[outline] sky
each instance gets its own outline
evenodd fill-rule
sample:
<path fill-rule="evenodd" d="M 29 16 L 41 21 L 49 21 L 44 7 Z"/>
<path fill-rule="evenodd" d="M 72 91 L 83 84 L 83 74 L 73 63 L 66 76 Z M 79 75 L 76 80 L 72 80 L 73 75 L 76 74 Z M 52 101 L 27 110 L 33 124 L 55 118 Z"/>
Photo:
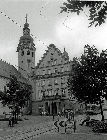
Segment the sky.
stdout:
<path fill-rule="evenodd" d="M 83 53 L 83 49 L 86 44 L 93 45 L 95 45 L 98 50 L 100 51 L 104 49 L 107 49 L 107 21 L 103 24 L 101 26 L 93 27 L 88 28 L 89 22 L 87 18 L 88 14 L 88 12 L 82 13 L 78 16 L 77 15 L 73 13 L 68 13 L 70 14 L 65 13 L 59 14 L 61 9 L 60 8 L 65 0 L 0 0 L 0 59 L 1 59 L 13 65 L 17 68 L 18 64 L 18 56 L 17 52 L 16 52 L 20 37 L 21 37 L 23 32 L 22 28 L 21 28 L 10 20 L 5 16 L 3 15 L 5 14 L 13 20 L 23 27 L 24 26 L 26 13 L 28 14 L 28 22 L 30 27 L 31 34 L 35 35 L 34 41 L 36 49 L 35 56 L 35 65 L 37 64 L 45 52 L 50 43 L 55 44 L 56 47 L 63 52 L 64 48 L 65 48 L 68 53 L 71 61 L 73 57 L 78 57 Z"/>

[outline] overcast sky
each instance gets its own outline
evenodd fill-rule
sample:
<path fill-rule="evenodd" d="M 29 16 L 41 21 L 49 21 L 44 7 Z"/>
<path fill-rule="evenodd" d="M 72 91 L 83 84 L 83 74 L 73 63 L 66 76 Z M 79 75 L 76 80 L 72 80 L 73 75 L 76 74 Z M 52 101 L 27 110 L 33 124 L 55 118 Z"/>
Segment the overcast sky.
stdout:
<path fill-rule="evenodd" d="M 80 56 L 83 51 L 84 45 L 88 44 L 91 45 L 95 45 L 99 50 L 106 49 L 107 49 L 107 22 L 99 27 L 92 27 L 88 28 L 88 22 L 87 18 L 88 14 L 87 12 L 83 13 L 79 16 L 75 14 L 70 14 L 69 13 L 68 18 L 66 13 L 59 14 L 60 10 L 60 6 L 62 6 L 63 1 L 67 1 L 65 0 L 0 0 L 0 13 L 1 11 L 4 13 L 22 26 L 23 26 L 25 22 L 25 18 L 26 12 L 28 15 L 28 22 L 30 26 L 31 33 L 38 38 L 36 40 L 34 37 L 34 42 L 36 47 L 36 51 L 35 56 L 36 62 L 37 64 L 39 60 L 43 55 L 43 54 L 47 48 L 47 46 L 51 43 L 55 44 L 62 52 L 65 46 L 65 48 L 69 55 L 71 60 L 75 56 Z M 22 36 L 22 28 L 21 28 L 15 24 L 5 16 L 1 13 L 0 16 L 0 58 L 14 65 L 18 65 L 17 55 L 16 48 L 17 48 L 20 36 Z"/>

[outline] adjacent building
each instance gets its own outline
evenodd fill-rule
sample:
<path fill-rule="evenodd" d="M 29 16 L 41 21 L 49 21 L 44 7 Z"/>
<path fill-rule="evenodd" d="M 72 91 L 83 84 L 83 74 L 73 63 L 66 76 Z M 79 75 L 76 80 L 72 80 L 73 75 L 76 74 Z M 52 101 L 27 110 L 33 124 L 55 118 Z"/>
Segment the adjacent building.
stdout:
<path fill-rule="evenodd" d="M 15 75 L 17 77 L 18 81 L 22 82 L 23 83 L 27 82 L 26 78 L 25 78 L 20 74 L 22 73 L 18 73 L 20 72 L 12 65 L 11 65 L 5 61 L 1 60 L 0 61 L 0 91 L 2 91 L 2 92 L 6 90 L 6 84 L 9 83 L 10 77 L 11 75 Z M 5 108 L 0 102 L 0 115 L 3 114 L 4 111 L 7 112 L 11 111 L 8 109 L 9 108 L 5 106 Z"/>

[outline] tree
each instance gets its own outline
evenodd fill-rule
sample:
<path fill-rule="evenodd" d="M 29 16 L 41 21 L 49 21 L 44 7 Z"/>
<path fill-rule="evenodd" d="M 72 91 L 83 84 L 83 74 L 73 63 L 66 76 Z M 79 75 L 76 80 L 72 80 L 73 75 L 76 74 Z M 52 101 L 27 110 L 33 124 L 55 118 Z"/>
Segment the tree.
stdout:
<path fill-rule="evenodd" d="M 30 100 L 30 96 L 32 91 L 32 89 L 31 85 L 30 85 L 23 83 L 19 82 L 15 76 L 11 76 L 9 83 L 7 85 L 7 90 L 6 90 L 1 94 L 0 95 L 0 100 L 1 100 L 3 105 L 7 105 L 8 107 L 12 109 L 13 115 L 15 115 L 15 120 L 16 118 L 16 114 L 18 114 L 20 110 L 21 109 L 25 106 L 27 101 Z"/>
<path fill-rule="evenodd" d="M 75 58 L 73 59 L 72 70 L 70 74 L 69 81 L 68 80 L 69 88 L 70 92 L 76 97 L 79 102 L 85 102 L 85 104 L 90 103 L 100 104 L 101 113 L 102 117 L 102 120 L 104 120 L 104 118 L 102 106 L 102 100 L 103 98 L 107 98 L 107 85 L 106 81 L 107 73 L 107 50 L 103 51 L 100 54 L 98 51 L 95 47 L 96 46 L 91 47 L 88 45 L 87 44 L 84 48 L 84 54 L 82 54 L 80 58 Z"/>
<path fill-rule="evenodd" d="M 66 0 L 68 1 L 63 3 L 63 7 L 61 7 L 61 14 L 62 12 L 66 12 L 70 13 L 68 12 L 73 12 L 77 13 L 78 16 L 82 11 L 85 12 L 85 8 L 89 9 L 89 15 L 88 20 L 90 21 L 89 26 L 89 27 L 93 25 L 93 23 L 96 27 L 98 25 L 100 26 L 103 22 L 104 24 L 107 17 L 107 2 L 105 1 L 81 1 L 73 0 L 75 1 L 71 0 Z"/>

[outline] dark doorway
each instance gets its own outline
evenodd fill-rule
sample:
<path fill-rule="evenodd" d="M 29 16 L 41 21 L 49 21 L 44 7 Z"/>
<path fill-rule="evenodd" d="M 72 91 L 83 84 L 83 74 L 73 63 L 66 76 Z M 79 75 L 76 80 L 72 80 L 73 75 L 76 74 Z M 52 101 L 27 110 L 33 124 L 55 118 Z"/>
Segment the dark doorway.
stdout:
<path fill-rule="evenodd" d="M 45 110 L 47 113 L 48 109 L 48 102 L 46 102 L 45 105 Z"/>
<path fill-rule="evenodd" d="M 55 114 L 56 116 L 57 112 L 57 107 L 56 102 L 52 102 L 52 114 Z"/>
<path fill-rule="evenodd" d="M 50 105 L 49 107 L 48 102 L 46 102 L 45 105 L 45 110 L 47 115 L 50 114 Z"/>

